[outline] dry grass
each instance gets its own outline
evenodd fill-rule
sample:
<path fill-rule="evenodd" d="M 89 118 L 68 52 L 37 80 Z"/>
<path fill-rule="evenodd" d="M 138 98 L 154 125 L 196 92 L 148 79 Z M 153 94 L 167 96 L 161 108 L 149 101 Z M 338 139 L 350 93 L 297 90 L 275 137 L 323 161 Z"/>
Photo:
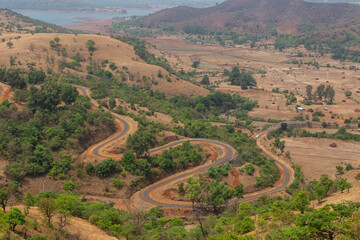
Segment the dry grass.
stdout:
<path fill-rule="evenodd" d="M 309 181 L 315 178 L 319 178 L 323 174 L 328 174 L 332 179 L 336 178 L 336 166 L 347 164 L 349 163 L 356 168 L 360 167 L 360 143 L 350 142 L 336 141 L 328 139 L 298 138 L 285 138 L 286 146 L 285 152 L 290 150 L 292 162 L 301 166 L 307 181 Z M 358 185 L 357 181 L 354 179 L 355 175 L 351 176 L 359 170 L 353 170 L 348 173 L 350 182 L 354 184 Z M 330 147 L 330 143 L 337 143 L 337 148 Z"/>
<path fill-rule="evenodd" d="M 134 53 L 133 47 L 118 40 L 103 36 L 95 35 L 54 34 L 37 34 L 33 35 L 27 34 L 22 34 L 20 39 L 16 40 L 12 40 L 14 46 L 10 49 L 5 43 L 11 38 L 13 39 L 20 34 L 6 34 L 2 36 L 6 41 L 0 44 L 0 50 L 2 53 L 0 56 L 0 65 L 10 66 L 10 57 L 16 58 L 14 67 L 19 67 L 27 69 L 26 63 L 35 63 L 37 68 L 42 68 L 45 72 L 49 68 L 58 73 L 58 63 L 61 61 L 72 61 L 71 57 L 78 53 L 85 57 L 85 61 L 77 71 L 68 68 L 64 69 L 64 73 L 75 74 L 83 78 L 86 76 L 86 65 L 88 65 L 90 56 L 85 43 L 89 40 L 96 41 L 95 49 L 92 59 L 99 64 L 106 59 L 115 63 L 118 68 L 117 70 L 121 71 L 123 67 L 127 67 L 128 78 L 126 82 L 130 85 L 136 84 L 139 85 L 144 85 L 143 75 L 147 77 L 147 81 L 150 85 L 152 89 L 162 91 L 168 96 L 181 93 L 188 96 L 193 95 L 206 95 L 210 91 L 183 80 L 178 80 L 163 69 L 157 66 L 147 64 Z M 56 37 L 60 37 L 60 45 L 55 49 L 50 48 L 49 42 Z M 164 77 L 158 78 L 158 70 L 162 71 Z M 120 75 L 116 70 L 112 73 L 120 79 Z M 61 52 L 64 47 L 68 56 L 64 56 Z M 170 77 L 171 82 L 167 81 L 166 76 Z M 157 81 L 157 85 L 153 83 Z"/>

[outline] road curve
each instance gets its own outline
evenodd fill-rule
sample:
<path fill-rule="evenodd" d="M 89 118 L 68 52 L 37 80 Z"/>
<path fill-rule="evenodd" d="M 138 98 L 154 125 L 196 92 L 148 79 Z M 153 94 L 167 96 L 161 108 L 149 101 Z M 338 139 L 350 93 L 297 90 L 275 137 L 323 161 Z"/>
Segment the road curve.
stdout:
<path fill-rule="evenodd" d="M 149 151 L 148 154 L 153 154 L 172 147 L 178 146 L 186 141 L 190 141 L 192 143 L 208 143 L 219 147 L 225 149 L 225 155 L 221 157 L 209 165 L 197 167 L 191 171 L 187 171 L 181 175 L 171 176 L 140 191 L 140 195 L 143 200 L 153 205 L 161 205 L 165 207 L 184 208 L 191 208 L 191 205 L 179 203 L 174 204 L 163 202 L 161 200 L 153 198 L 151 193 L 155 190 L 165 185 L 179 180 L 205 171 L 212 167 L 215 167 L 230 161 L 237 157 L 240 157 L 237 151 L 230 145 L 220 141 L 208 139 L 187 139 L 183 140 L 177 141 Z M 290 171 L 286 165 L 279 161 L 275 160 L 275 161 L 280 169 L 281 167 L 285 174 L 282 183 L 276 187 L 264 190 L 258 193 L 254 193 L 246 195 L 241 200 L 235 199 L 229 202 L 231 203 L 238 201 L 252 201 L 264 194 L 270 194 L 284 190 L 290 182 Z M 122 131 L 117 135 L 92 149 L 90 153 L 97 158 L 113 158 L 118 159 L 123 156 L 119 154 L 101 155 L 100 149 L 126 135 L 129 129 L 129 124 L 123 119 L 117 115 L 112 113 L 115 118 L 122 123 L 123 127 Z M 259 143 L 261 138 L 267 134 L 272 129 L 278 127 L 276 124 L 275 126 L 260 134 L 257 143 L 258 147 L 262 149 L 265 155 L 272 158 L 268 153 L 267 154 Z M 82 95 L 88 96 L 88 95 L 84 88 L 77 85 L 76 87 Z"/>

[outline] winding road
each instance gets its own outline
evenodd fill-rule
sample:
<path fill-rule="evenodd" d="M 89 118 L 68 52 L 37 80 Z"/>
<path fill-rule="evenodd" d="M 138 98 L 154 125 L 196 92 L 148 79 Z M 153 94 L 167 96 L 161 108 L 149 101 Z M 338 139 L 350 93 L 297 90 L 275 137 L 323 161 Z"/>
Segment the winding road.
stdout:
<path fill-rule="evenodd" d="M 180 145 L 186 141 L 190 141 L 192 143 L 205 143 L 223 149 L 224 154 L 212 163 L 204 166 L 195 167 L 195 168 L 166 178 L 140 191 L 141 198 L 146 202 L 152 205 L 161 205 L 165 207 L 182 208 L 190 208 L 192 207 L 190 203 L 184 202 L 168 203 L 166 198 L 157 199 L 152 193 L 156 190 L 168 184 L 174 183 L 191 176 L 205 171 L 212 167 L 218 166 L 228 162 L 238 157 L 240 157 L 237 151 L 230 145 L 220 141 L 208 139 L 186 139 L 173 142 L 164 146 L 151 150 L 147 153 L 152 154 L 163 151 L 163 150 Z M 274 188 L 266 189 L 262 191 L 246 195 L 241 199 L 233 199 L 230 203 L 237 201 L 252 201 L 264 194 L 272 194 L 284 190 L 290 182 L 291 174 L 290 169 L 283 163 L 275 159 L 276 163 L 282 173 L 282 177 Z M 123 155 L 117 154 L 103 155 L 100 150 L 109 144 L 114 142 L 127 135 L 130 127 L 128 122 L 116 114 L 111 112 L 115 119 L 122 124 L 122 130 L 114 136 L 109 137 L 109 138 L 101 143 L 94 146 L 90 152 L 94 157 L 106 159 L 111 158 L 120 159 Z M 270 158 L 274 158 L 260 143 L 260 141 L 270 130 L 280 126 L 276 125 L 260 134 L 257 140 L 258 147 Z M 82 86 L 76 86 L 81 95 L 88 96 L 87 91 Z M 0 98 L 3 91 L 3 89 L 0 85 Z M 96 106 L 93 102 L 92 105 Z"/>
<path fill-rule="evenodd" d="M 200 166 L 181 174 L 177 174 L 168 177 L 140 191 L 140 195 L 143 200 L 152 205 L 161 205 L 165 207 L 180 208 L 192 208 L 191 204 L 182 202 L 170 203 L 165 198 L 157 199 L 153 192 L 162 187 L 179 181 L 186 178 L 199 173 L 204 172 L 210 168 L 218 166 L 231 161 L 237 157 L 240 157 L 237 151 L 230 145 L 220 141 L 208 139 L 186 139 L 184 140 L 176 141 L 161 147 L 149 151 L 148 154 L 153 154 L 169 148 L 180 145 L 186 141 L 190 141 L 190 143 L 205 143 L 225 149 L 225 154 L 212 163 L 204 166 Z M 289 185 L 291 178 L 291 173 L 289 168 L 282 162 L 275 159 L 275 161 L 281 172 L 283 172 L 282 177 L 276 185 L 276 187 L 271 188 L 258 192 L 245 195 L 242 199 L 234 199 L 229 203 L 243 201 L 252 201 L 264 194 L 272 194 L 284 190 Z M 122 131 L 116 136 L 112 137 L 100 144 L 95 146 L 90 152 L 93 156 L 104 159 L 109 158 L 119 159 L 123 156 L 119 154 L 104 155 L 100 153 L 100 150 L 109 144 L 112 143 L 127 134 L 129 129 L 129 124 L 117 114 L 111 113 L 123 126 Z M 267 157 L 274 158 L 271 153 L 267 151 L 264 147 L 260 145 L 260 140 L 271 130 L 280 126 L 279 124 L 278 124 L 260 134 L 257 140 L 257 144 Z M 76 86 L 79 92 L 83 95 L 89 96 L 83 87 Z"/>

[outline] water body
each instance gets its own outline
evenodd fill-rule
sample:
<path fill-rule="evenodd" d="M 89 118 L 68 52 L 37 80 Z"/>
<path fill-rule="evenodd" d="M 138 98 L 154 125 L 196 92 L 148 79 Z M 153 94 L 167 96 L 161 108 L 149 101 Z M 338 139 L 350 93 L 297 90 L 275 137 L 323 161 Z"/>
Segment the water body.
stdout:
<path fill-rule="evenodd" d="M 141 16 L 145 16 L 155 12 L 155 10 L 151 9 L 128 9 L 127 14 L 101 13 L 92 13 L 70 12 L 57 12 L 41 11 L 37 11 L 15 10 L 15 11 L 25 16 L 31 17 L 31 18 L 58 25 L 77 25 L 81 24 L 77 18 L 83 18 L 106 19 L 111 19 L 115 17 L 120 17 Z"/>

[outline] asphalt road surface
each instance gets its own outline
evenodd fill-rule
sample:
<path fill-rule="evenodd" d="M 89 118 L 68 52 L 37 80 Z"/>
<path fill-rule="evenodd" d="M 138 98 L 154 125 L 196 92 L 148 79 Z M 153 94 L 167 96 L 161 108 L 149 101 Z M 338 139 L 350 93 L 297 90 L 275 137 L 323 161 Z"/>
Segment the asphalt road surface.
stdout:
<path fill-rule="evenodd" d="M 175 142 L 148 152 L 149 153 L 154 153 L 173 147 L 180 145 L 186 141 L 190 141 L 192 143 L 208 143 L 220 147 L 224 148 L 226 152 L 225 156 L 221 157 L 211 164 L 201 167 L 195 169 L 191 171 L 172 177 L 171 176 L 164 180 L 154 184 L 142 190 L 140 194 L 143 200 L 154 205 L 161 205 L 165 207 L 184 208 L 192 208 L 192 205 L 178 204 L 174 204 L 166 203 L 166 199 L 160 199 L 165 201 L 160 203 L 160 200 L 153 199 L 151 196 L 151 192 L 167 184 L 170 184 L 180 179 L 188 177 L 208 170 L 209 168 L 218 166 L 231 161 L 232 160 L 237 157 L 240 157 L 237 151 L 233 147 L 226 143 L 215 140 L 207 139 L 191 139 L 189 140 L 184 140 Z M 283 182 L 280 186 L 272 188 L 266 191 L 262 191 L 257 194 L 255 192 L 253 195 L 245 197 L 241 199 L 234 199 L 230 201 L 230 203 L 234 202 L 247 201 L 252 201 L 264 194 L 270 194 L 278 192 L 283 190 L 287 187 L 290 182 L 290 171 L 284 164 L 280 162 L 275 160 L 275 162 L 283 168 L 285 173 L 285 178 Z M 128 132 L 129 128 L 129 124 L 123 119 L 118 116 L 113 114 L 113 116 L 123 124 L 123 130 L 115 137 L 101 144 L 92 150 L 91 154 L 97 157 L 105 159 L 111 157 L 120 159 L 121 155 L 105 156 L 100 154 L 99 150 L 108 144 L 113 142 L 117 140 L 123 136 Z M 82 95 L 87 95 L 85 89 L 81 87 L 77 86 Z M 279 126 L 279 123 L 258 136 L 260 137 L 266 133 L 271 130 Z M 270 157 L 267 153 L 263 153 L 269 157 Z"/>

